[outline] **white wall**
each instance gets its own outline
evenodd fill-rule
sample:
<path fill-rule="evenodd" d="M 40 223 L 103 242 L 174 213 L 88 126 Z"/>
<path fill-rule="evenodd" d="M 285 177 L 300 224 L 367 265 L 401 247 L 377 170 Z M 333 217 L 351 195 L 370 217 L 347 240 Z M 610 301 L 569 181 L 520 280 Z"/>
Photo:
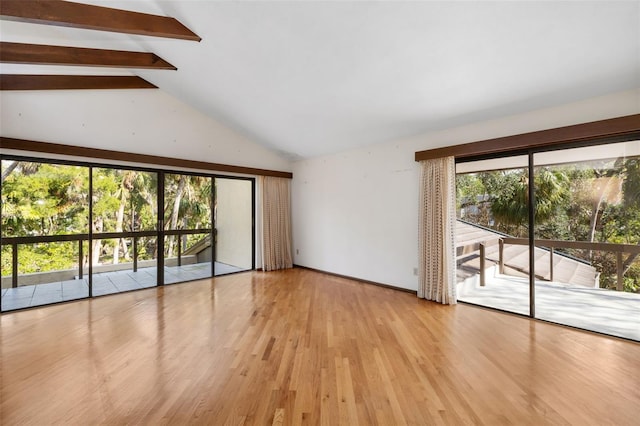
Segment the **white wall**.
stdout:
<path fill-rule="evenodd" d="M 292 204 L 295 264 L 413 290 L 417 289 L 417 277 L 412 273 L 417 264 L 418 165 L 413 159 L 416 151 L 551 128 L 640 113 L 640 89 L 591 99 L 571 104 L 422 135 L 345 152 L 334 155 L 296 162 L 293 166 Z"/>
<path fill-rule="evenodd" d="M 230 179 L 216 179 L 216 230 L 217 234 L 216 255 L 216 261 L 246 269 L 251 269 L 252 265 L 252 196 L 251 192 L 252 182 L 246 180 Z"/>
<path fill-rule="evenodd" d="M 0 103 L 0 135 L 7 137 L 129 152 L 258 168 L 291 171 L 290 162 L 212 119 L 161 90 L 151 89 L 129 90 L 11 91 L 2 92 Z"/>
<path fill-rule="evenodd" d="M 291 163 L 275 153 L 251 141 L 161 90 L 141 89 L 129 90 L 22 91 L 4 91 L 0 97 L 0 135 L 7 137 L 161 156 L 283 171 L 291 171 Z M 261 250 L 257 233 L 256 244 L 256 265 L 261 265 Z M 256 223 L 260 222 L 260 210 L 256 207 Z M 42 157 L 57 158 L 61 156 L 43 154 Z M 1 150 L 15 154 L 23 154 L 22 152 Z M 122 164 L 122 162 L 106 161 L 111 164 Z"/>

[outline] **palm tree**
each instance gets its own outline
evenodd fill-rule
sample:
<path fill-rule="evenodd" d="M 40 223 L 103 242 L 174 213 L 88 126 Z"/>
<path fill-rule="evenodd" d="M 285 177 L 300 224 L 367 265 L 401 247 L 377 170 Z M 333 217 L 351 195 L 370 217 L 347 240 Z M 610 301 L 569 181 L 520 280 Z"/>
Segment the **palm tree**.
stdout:
<path fill-rule="evenodd" d="M 169 196 L 166 197 L 165 214 L 165 229 L 171 230 L 180 229 L 197 229 L 210 222 L 211 206 L 211 178 L 200 176 L 178 175 L 167 175 L 165 183 L 165 190 Z M 174 235 L 170 235 L 168 239 L 167 257 L 172 257 L 173 255 L 176 240 Z M 166 215 L 169 211 L 169 206 L 172 206 L 168 218 Z"/>
<path fill-rule="evenodd" d="M 125 208 L 127 203 L 131 197 L 131 192 L 134 186 L 134 183 L 138 176 L 138 172 L 130 170 L 119 170 L 116 175 L 120 175 L 120 185 L 115 195 L 119 199 L 120 203 L 116 215 L 116 221 L 115 232 L 123 232 L 123 227 Z M 125 260 L 129 259 L 128 247 L 127 247 L 125 238 L 120 238 L 113 248 L 113 263 L 118 265 L 120 248 L 122 249 Z"/>
<path fill-rule="evenodd" d="M 7 177 L 16 169 L 20 170 L 23 175 L 27 176 L 36 173 L 40 167 L 40 163 L 30 162 L 11 161 L 7 161 L 5 166 L 3 161 L 2 167 L 1 182 L 4 182 Z"/>
<path fill-rule="evenodd" d="M 494 219 L 499 223 L 511 228 L 510 233 L 515 233 L 524 237 L 528 228 L 529 196 L 529 179 L 527 169 L 520 169 L 513 171 L 490 172 L 485 179 L 490 197 L 491 212 Z M 542 167 L 535 171 L 534 181 L 535 187 L 536 203 L 534 211 L 536 224 L 543 223 L 553 218 L 559 208 L 569 197 L 569 177 L 562 171 Z"/>

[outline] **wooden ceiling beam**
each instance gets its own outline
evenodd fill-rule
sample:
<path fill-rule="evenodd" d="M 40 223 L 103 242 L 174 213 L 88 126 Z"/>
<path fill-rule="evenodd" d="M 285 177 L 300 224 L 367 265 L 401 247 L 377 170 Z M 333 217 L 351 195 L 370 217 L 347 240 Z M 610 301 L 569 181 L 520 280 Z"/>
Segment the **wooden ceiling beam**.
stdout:
<path fill-rule="evenodd" d="M 90 66 L 107 67 L 117 67 L 147 69 L 177 70 L 177 68 L 153 53 L 84 48 L 29 44 L 8 42 L 0 42 L 0 62 L 6 63 L 52 65 Z"/>
<path fill-rule="evenodd" d="M 141 89 L 156 88 L 158 87 L 141 78 L 136 76 L 97 76 L 75 75 L 35 75 L 13 74 L 0 74 L 0 90 L 4 91 L 11 90 L 62 90 L 85 89 Z"/>
<path fill-rule="evenodd" d="M 0 18 L 14 21 L 50 25 L 132 34 L 200 41 L 201 38 L 174 18 L 85 4 L 56 0 L 0 0 Z"/>

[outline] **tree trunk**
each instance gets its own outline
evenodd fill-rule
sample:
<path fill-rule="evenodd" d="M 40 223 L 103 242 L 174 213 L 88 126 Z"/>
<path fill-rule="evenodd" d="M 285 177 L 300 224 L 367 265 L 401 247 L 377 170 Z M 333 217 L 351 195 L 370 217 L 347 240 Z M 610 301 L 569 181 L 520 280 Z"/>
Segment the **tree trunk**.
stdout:
<path fill-rule="evenodd" d="M 122 256 L 127 262 L 131 260 L 130 257 L 130 253 L 129 248 L 126 243 L 126 239 L 125 238 L 121 238 L 120 240 L 121 248 L 123 254 Z"/>
<path fill-rule="evenodd" d="M 590 226 L 588 236 L 588 242 L 594 242 L 596 230 L 598 222 L 598 218 L 601 217 L 600 212 L 603 203 L 612 179 L 607 179 L 604 183 L 600 184 L 597 188 L 593 188 L 597 191 L 597 200 L 592 211 L 590 222 Z M 590 249 L 587 254 L 590 261 L 592 261 L 593 252 Z M 600 177 L 596 178 L 599 179 Z"/>
<path fill-rule="evenodd" d="M 630 254 L 627 259 L 623 264 L 623 275 L 627 273 L 631 267 L 633 262 L 638 257 L 638 253 L 632 253 L 634 254 Z"/>
<path fill-rule="evenodd" d="M 9 165 L 2 171 L 1 179 L 2 183 L 13 171 L 16 167 L 17 167 L 18 163 L 17 161 L 11 161 Z"/>
<path fill-rule="evenodd" d="M 102 245 L 100 239 L 94 239 L 92 245 L 92 265 L 99 265 L 100 254 Z M 101 217 L 99 217 L 94 221 L 93 228 L 93 232 L 100 233 L 103 231 L 103 221 Z"/>
<path fill-rule="evenodd" d="M 116 232 L 122 232 L 123 221 L 124 217 L 124 212 L 126 199 L 123 187 L 121 190 L 120 204 L 116 216 Z M 114 246 L 113 251 L 113 264 L 119 264 L 119 253 L 121 241 L 124 246 L 124 239 L 119 239 Z"/>
<path fill-rule="evenodd" d="M 10 163 L 2 172 L 0 181 L 2 182 L 14 171 L 17 166 L 21 163 L 21 170 L 23 175 L 30 175 L 36 173 L 40 167 L 40 163 L 27 162 L 11 161 Z"/>
<path fill-rule="evenodd" d="M 153 200 L 153 199 L 152 195 L 147 193 L 148 194 L 142 194 L 144 199 L 150 207 L 152 215 L 156 217 L 157 219 L 157 202 Z"/>
<path fill-rule="evenodd" d="M 181 174 L 175 198 L 171 215 L 170 222 L 170 229 L 176 229 L 178 220 L 179 210 L 181 199 L 183 195 L 187 176 Z M 173 257 L 173 248 L 175 239 L 175 235 L 170 235 L 168 240 L 169 244 L 167 255 L 167 257 Z"/>

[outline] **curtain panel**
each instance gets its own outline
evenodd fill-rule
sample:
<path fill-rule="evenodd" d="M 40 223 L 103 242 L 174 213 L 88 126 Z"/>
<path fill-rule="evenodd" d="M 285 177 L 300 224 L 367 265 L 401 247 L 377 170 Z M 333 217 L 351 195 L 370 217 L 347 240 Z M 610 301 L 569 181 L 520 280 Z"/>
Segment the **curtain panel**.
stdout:
<path fill-rule="evenodd" d="M 453 156 L 421 161 L 421 175 L 419 217 L 419 270 L 418 297 L 446 304 L 453 304 L 457 303 L 456 288 L 455 229 L 456 215 L 455 161 Z"/>
<path fill-rule="evenodd" d="M 290 179 L 264 176 L 260 180 L 262 203 L 262 267 L 264 271 L 293 268 L 291 220 L 290 183 Z"/>

